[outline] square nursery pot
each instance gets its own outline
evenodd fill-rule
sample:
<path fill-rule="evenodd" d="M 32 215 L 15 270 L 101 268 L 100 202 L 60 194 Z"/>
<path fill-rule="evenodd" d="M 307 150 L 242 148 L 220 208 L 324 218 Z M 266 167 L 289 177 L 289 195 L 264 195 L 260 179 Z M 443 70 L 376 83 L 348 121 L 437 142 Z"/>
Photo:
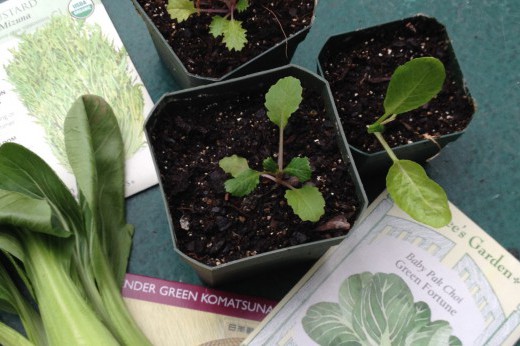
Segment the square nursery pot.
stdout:
<path fill-rule="evenodd" d="M 277 14 L 278 8 L 270 8 L 258 2 L 250 2 L 250 7 L 242 13 L 236 14 L 236 18 L 242 20 L 250 42 L 239 52 L 226 50 L 220 39 L 214 40 L 208 33 L 207 26 L 209 22 L 209 17 L 192 15 L 193 18 L 202 19 L 203 23 L 194 23 L 195 19 L 189 19 L 179 24 L 171 19 L 166 9 L 167 0 L 131 0 L 145 23 L 160 57 L 163 62 L 181 88 L 188 88 L 225 80 L 285 65 L 289 63 L 299 43 L 304 40 L 314 20 L 314 15 L 318 0 L 303 0 L 309 3 L 305 6 L 298 5 L 286 8 Z M 281 2 L 269 6 L 277 6 L 281 8 L 292 2 Z M 259 16 L 247 22 L 245 16 Z M 171 30 L 172 26 L 179 28 L 174 36 Z M 181 42 L 180 37 L 191 40 L 187 42 Z M 261 16 L 268 16 L 266 20 L 260 20 Z M 205 27 L 191 28 L 196 25 Z M 284 30 L 280 30 L 283 21 Z"/>
<path fill-rule="evenodd" d="M 202 280 L 211 286 L 232 281 L 278 266 L 318 259 L 329 247 L 343 239 L 366 207 L 367 200 L 354 164 L 350 160 L 350 152 L 336 114 L 327 83 L 318 75 L 293 65 L 286 66 L 226 81 L 165 94 L 154 107 L 144 128 L 150 144 L 171 228 L 175 251 L 194 268 Z M 313 170 L 311 181 L 323 192 L 326 203 L 326 214 L 316 223 L 301 221 L 283 199 L 285 189 L 262 177 L 259 185 L 250 195 L 243 197 L 230 196 L 224 189 L 224 181 L 230 177 L 217 165 L 221 158 L 235 154 L 246 158 L 251 169 L 261 170 L 262 161 L 277 152 L 279 132 L 277 127 L 268 120 L 264 104 L 265 94 L 272 85 L 285 76 L 298 77 L 303 87 L 303 100 L 298 110 L 292 115 L 284 132 L 285 161 L 299 155 L 308 156 Z"/>
<path fill-rule="evenodd" d="M 432 56 L 441 60 L 445 66 L 446 78 L 443 88 L 437 97 L 421 108 L 398 116 L 398 120 L 387 126 L 383 135 L 399 158 L 412 160 L 422 164 L 428 159 L 438 154 L 442 147 L 455 140 L 464 132 L 475 111 L 474 102 L 466 87 L 459 65 L 445 27 L 433 18 L 422 15 L 412 17 L 356 31 L 329 37 L 320 51 L 318 58 L 318 71 L 330 84 L 337 110 L 359 172 L 366 187 L 374 176 L 384 177 L 392 162 L 373 135 L 367 133 L 366 126 L 372 123 L 383 114 L 383 101 L 391 75 L 397 67 L 414 58 L 426 56 Z"/>

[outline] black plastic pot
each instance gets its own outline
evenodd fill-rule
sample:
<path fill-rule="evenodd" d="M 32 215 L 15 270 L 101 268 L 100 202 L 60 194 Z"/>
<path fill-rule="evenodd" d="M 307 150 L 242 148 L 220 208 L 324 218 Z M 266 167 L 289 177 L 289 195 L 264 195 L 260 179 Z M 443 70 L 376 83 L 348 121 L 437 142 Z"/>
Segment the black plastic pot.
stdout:
<path fill-rule="evenodd" d="M 174 109 L 182 109 L 185 105 L 205 99 L 220 100 L 227 97 L 235 99 L 237 94 L 244 93 L 249 93 L 260 88 L 264 89 L 273 84 L 282 77 L 293 76 L 299 79 L 304 87 L 317 92 L 324 100 L 327 113 L 337 133 L 337 139 L 342 159 L 348 170 L 351 179 L 355 187 L 358 203 L 357 217 L 361 216 L 367 204 L 367 200 L 355 166 L 350 159 L 350 152 L 336 114 L 330 95 L 330 90 L 326 81 L 317 75 L 309 71 L 293 65 L 282 67 L 226 81 L 166 94 L 161 98 L 152 111 L 145 126 L 145 130 L 160 179 L 159 182 L 166 207 L 175 250 L 188 264 L 194 268 L 202 280 L 210 285 L 214 285 L 236 280 L 242 277 L 254 274 L 275 266 L 318 259 L 330 246 L 340 242 L 345 236 L 322 240 L 294 246 L 255 255 L 216 266 L 208 266 L 188 256 L 177 248 L 176 232 L 172 218 L 173 211 L 168 209 L 168 199 L 164 187 L 163 176 L 169 168 L 164 167 L 158 159 L 157 130 L 165 128 L 159 121 L 162 117 L 166 117 Z M 228 133 L 223 133 L 221 137 L 227 137 Z"/>
<path fill-rule="evenodd" d="M 230 72 L 218 78 L 207 77 L 193 74 L 189 72 L 163 36 L 143 9 L 136 0 L 132 0 L 133 4 L 144 21 L 160 57 L 166 67 L 170 72 L 177 83 L 182 88 L 188 88 L 226 80 L 285 65 L 290 62 L 298 45 L 304 40 L 312 25 L 313 19 L 309 25 L 270 48 L 254 58 L 246 62 Z M 319 1 L 315 0 L 315 9 Z"/>
<path fill-rule="evenodd" d="M 362 45 L 370 46 L 374 36 L 379 32 L 391 33 L 407 25 L 418 34 L 422 34 L 418 29 L 427 27 L 442 33 L 442 40 L 447 42 L 448 48 L 443 54 L 445 58 L 443 62 L 451 78 L 444 83 L 453 83 L 465 97 L 464 101 L 471 110 L 471 117 L 475 110 L 474 102 L 465 85 L 464 79 L 445 27 L 435 19 L 422 15 L 412 17 L 356 31 L 336 35 L 329 37 L 320 51 L 317 63 L 319 73 L 327 79 L 325 71 L 326 56 L 334 56 L 334 52 L 340 52 L 348 56 L 353 49 Z M 441 148 L 454 141 L 464 133 L 464 130 L 451 133 L 438 137 L 433 141 L 426 139 L 392 148 L 398 158 L 412 160 L 422 164 L 440 152 Z M 392 162 L 384 150 L 370 153 L 355 147 L 351 144 L 350 148 L 360 174 L 366 186 L 368 181 L 373 181 L 371 177 L 385 175 Z M 383 66 L 375 64 L 369 67 L 374 71 L 379 71 Z M 336 99 L 341 91 L 335 90 L 331 82 L 331 88 Z M 348 139 L 350 129 L 343 127 Z M 343 119 L 342 111 L 338 110 L 339 118 Z M 373 194 L 377 195 L 382 191 L 380 189 Z M 348 108 L 343 114 L 349 113 Z M 347 72 L 344 78 L 349 78 Z M 380 187 L 384 187 L 383 183 Z"/>

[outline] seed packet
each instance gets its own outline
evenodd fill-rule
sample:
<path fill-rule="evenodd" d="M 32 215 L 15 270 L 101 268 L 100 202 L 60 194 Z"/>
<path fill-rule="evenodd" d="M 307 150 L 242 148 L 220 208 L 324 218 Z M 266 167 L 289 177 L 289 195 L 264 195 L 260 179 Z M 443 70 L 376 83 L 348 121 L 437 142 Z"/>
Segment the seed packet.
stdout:
<path fill-rule="evenodd" d="M 267 315 L 276 305 L 275 301 L 262 298 L 237 294 L 201 286 L 131 274 L 126 275 L 122 293 L 128 307 L 141 329 L 155 346 L 184 345 L 210 345 L 214 346 L 223 345 L 227 346 L 238 345 Z"/>
<path fill-rule="evenodd" d="M 0 3 L 0 143 L 15 142 L 24 145 L 44 159 L 71 189 L 75 190 L 75 182 L 66 158 L 63 130 L 63 121 L 73 102 L 83 94 L 95 94 L 104 98 L 111 106 L 118 120 L 125 145 L 126 169 L 126 195 L 131 195 L 157 183 L 155 170 L 143 129 L 144 121 L 153 104 L 112 22 L 100 0 L 12 0 Z"/>
<path fill-rule="evenodd" d="M 512 345 L 520 338 L 520 262 L 451 203 L 452 221 L 448 226 L 436 229 L 414 221 L 394 204 L 386 191 L 371 204 L 365 217 L 335 249 L 327 253 L 287 295 L 243 344 L 248 345 L 337 345 L 343 344 L 398 345 Z"/>

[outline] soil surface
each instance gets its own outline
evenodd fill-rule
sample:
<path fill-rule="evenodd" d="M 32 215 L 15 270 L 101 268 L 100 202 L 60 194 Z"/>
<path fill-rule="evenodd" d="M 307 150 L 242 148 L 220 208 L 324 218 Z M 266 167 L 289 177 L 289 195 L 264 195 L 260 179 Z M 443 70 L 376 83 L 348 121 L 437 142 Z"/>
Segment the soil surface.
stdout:
<path fill-rule="evenodd" d="M 309 26 L 312 20 L 315 0 L 249 0 L 249 7 L 241 13 L 235 13 L 235 19 L 242 21 L 242 26 L 247 32 L 248 43 L 241 51 L 229 51 L 222 42 L 221 38 L 214 38 L 209 32 L 209 26 L 212 16 L 206 13 L 198 15 L 192 15 L 186 20 L 180 23 L 172 19 L 166 10 L 167 0 L 137 0 L 152 21 L 172 48 L 189 72 L 200 76 L 218 78 L 226 74 L 292 35 Z"/>
<path fill-rule="evenodd" d="M 414 58 L 428 56 L 436 57 L 444 63 L 446 70 L 446 79 L 442 90 L 437 97 L 421 108 L 398 116 L 397 120 L 386 126 L 384 136 L 388 143 L 393 147 L 447 134 L 462 131 L 470 122 L 474 109 L 473 102 L 465 90 L 458 65 L 445 30 L 439 25 L 426 18 L 420 17 L 383 30 L 370 30 L 365 34 L 356 34 L 356 38 L 344 39 L 338 44 L 331 45 L 325 48 L 320 59 L 324 77 L 329 81 L 341 121 L 349 144 L 365 152 L 376 152 L 383 149 L 375 137 L 367 133 L 366 126 L 372 124 L 384 113 L 383 102 L 391 75 L 397 67 Z"/>
<path fill-rule="evenodd" d="M 264 105 L 266 89 L 251 93 L 243 92 L 239 95 L 227 93 L 218 98 L 188 99 L 167 107 L 162 117 L 154 124 L 149 136 L 172 218 L 179 248 L 188 255 L 208 265 L 216 265 L 260 253 L 317 240 L 345 235 L 358 214 L 360 204 L 348 171 L 349 166 L 342 158 L 336 140 L 336 130 L 326 117 L 321 96 L 304 88 L 304 101 L 290 119 L 284 131 L 285 142 L 285 162 L 296 156 L 308 156 L 313 171 L 311 180 L 321 191 L 326 202 L 325 214 L 318 223 L 302 222 L 286 203 L 284 198 L 285 188 L 261 177 L 260 184 L 250 195 L 243 197 L 232 197 L 224 191 L 224 181 L 230 177 L 218 166 L 218 161 L 224 157 L 236 154 L 247 159 L 251 168 L 261 170 L 262 160 L 277 154 L 279 132 L 277 127 L 268 120 Z"/>

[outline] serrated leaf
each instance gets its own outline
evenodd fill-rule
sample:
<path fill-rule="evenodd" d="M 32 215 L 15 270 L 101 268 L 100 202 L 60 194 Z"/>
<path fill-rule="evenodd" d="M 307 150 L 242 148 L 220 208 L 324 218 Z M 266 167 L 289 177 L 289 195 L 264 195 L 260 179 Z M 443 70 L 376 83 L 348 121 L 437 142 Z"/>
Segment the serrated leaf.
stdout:
<path fill-rule="evenodd" d="M 197 10 L 193 2 L 189 0 L 168 0 L 167 11 L 172 19 L 176 19 L 179 23 L 189 18 L 189 16 L 197 12 Z"/>
<path fill-rule="evenodd" d="M 278 166 L 276 161 L 271 157 L 269 157 L 263 161 L 263 169 L 268 172 L 272 173 L 276 173 L 278 170 Z"/>
<path fill-rule="evenodd" d="M 388 172 L 386 179 L 387 188 L 390 195 L 397 205 L 414 219 L 424 223 L 433 227 L 441 227 L 447 225 L 451 220 L 451 212 L 449 208 L 448 199 L 444 190 L 434 181 L 429 178 L 421 165 L 409 160 L 397 160 L 391 167 Z"/>
<path fill-rule="evenodd" d="M 226 46 L 227 50 L 233 50 L 240 51 L 244 47 L 247 42 L 247 38 L 246 34 L 247 32 L 242 26 L 242 22 L 237 20 L 232 19 L 230 20 L 226 20 L 227 24 L 224 28 L 223 35 L 223 39 L 222 39 Z"/>
<path fill-rule="evenodd" d="M 259 180 L 260 172 L 251 169 L 247 169 L 239 174 L 235 178 L 229 179 L 225 182 L 225 187 L 226 191 L 230 193 L 234 196 L 240 197 L 244 196 L 248 194 L 259 184 Z"/>
<path fill-rule="evenodd" d="M 239 12 L 241 12 L 247 9 L 249 5 L 249 1 L 247 0 L 238 0 L 238 1 L 236 5 L 236 10 Z"/>
<path fill-rule="evenodd" d="M 228 20 L 222 16 L 216 15 L 214 16 L 213 16 L 212 20 L 209 26 L 209 32 L 215 37 L 222 36 L 227 29 L 228 24 Z"/>
<path fill-rule="evenodd" d="M 209 27 L 210 29 L 210 33 L 215 37 L 223 36 L 222 40 L 225 44 L 228 50 L 241 50 L 245 45 L 247 43 L 246 30 L 242 28 L 242 22 L 232 19 L 228 19 L 218 15 L 214 15 Z"/>
<path fill-rule="evenodd" d="M 438 59 L 430 57 L 424 57 L 411 60 L 396 69 L 390 81 L 384 102 L 385 115 L 392 114 L 400 114 L 417 108 L 428 102 L 441 90 L 445 77 L 445 70 L 443 64 Z"/>
<path fill-rule="evenodd" d="M 294 157 L 290 162 L 284 169 L 284 173 L 298 178 L 299 181 L 303 183 L 311 178 L 312 173 L 309 160 L 307 157 Z"/>
<path fill-rule="evenodd" d="M 246 159 L 242 157 L 235 155 L 231 155 L 233 156 L 225 157 L 219 161 L 219 165 L 226 173 L 230 174 L 234 177 L 236 177 L 243 172 L 249 169 L 248 163 Z"/>
<path fill-rule="evenodd" d="M 271 121 L 281 128 L 285 127 L 290 117 L 298 108 L 302 100 L 302 94 L 303 90 L 300 81 L 296 78 L 290 76 L 282 78 L 275 84 L 271 86 L 265 97 L 265 106 L 267 109 L 267 115 Z"/>
<path fill-rule="evenodd" d="M 306 185 L 298 189 L 290 189 L 286 191 L 285 196 L 289 205 L 290 205 L 295 214 L 299 216 L 301 220 L 317 222 L 324 213 L 325 201 L 320 191 L 315 186 Z"/>

